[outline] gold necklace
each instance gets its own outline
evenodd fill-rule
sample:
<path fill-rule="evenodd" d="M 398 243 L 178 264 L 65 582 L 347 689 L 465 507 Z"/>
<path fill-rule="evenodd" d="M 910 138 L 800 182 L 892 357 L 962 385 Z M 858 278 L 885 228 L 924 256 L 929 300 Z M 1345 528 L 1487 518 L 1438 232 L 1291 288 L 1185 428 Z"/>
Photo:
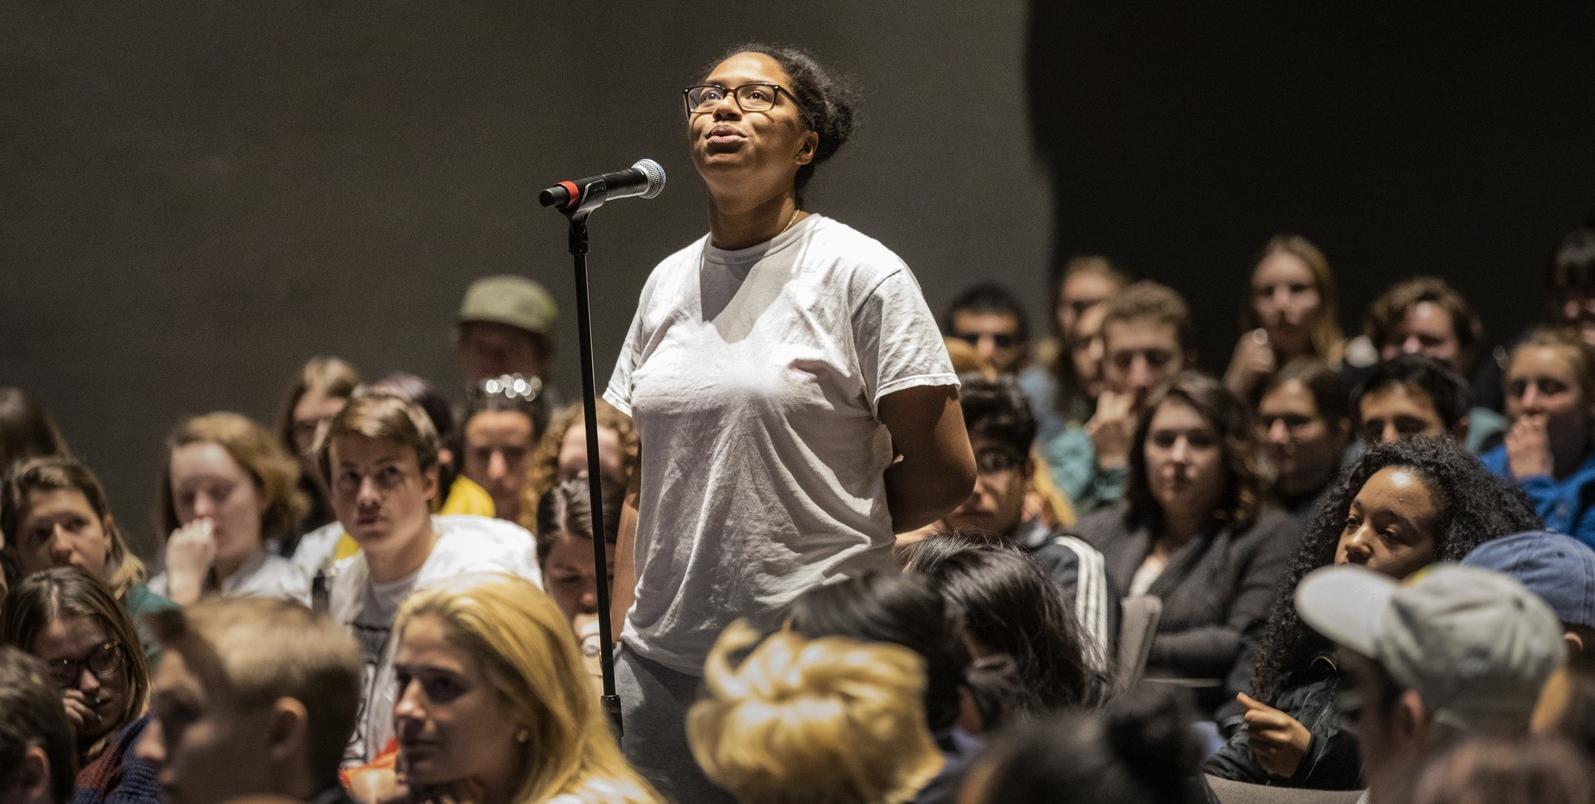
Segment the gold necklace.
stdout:
<path fill-rule="evenodd" d="M 801 209 L 794 207 L 794 211 L 789 217 L 787 222 L 776 236 L 777 237 L 789 230 L 795 222 L 797 216 Z"/>

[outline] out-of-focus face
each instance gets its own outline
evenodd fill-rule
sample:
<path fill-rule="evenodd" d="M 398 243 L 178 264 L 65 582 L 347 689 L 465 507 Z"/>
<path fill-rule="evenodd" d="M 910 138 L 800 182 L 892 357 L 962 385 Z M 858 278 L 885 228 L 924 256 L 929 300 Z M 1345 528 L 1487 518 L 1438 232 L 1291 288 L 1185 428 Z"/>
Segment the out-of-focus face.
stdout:
<path fill-rule="evenodd" d="M 1166 399 L 1153 414 L 1149 423 L 1144 453 L 1148 485 L 1156 502 L 1165 513 L 1175 512 L 1187 515 L 1202 515 L 1216 508 L 1229 481 L 1220 436 L 1215 427 L 1194 408 L 1179 399 Z"/>
<path fill-rule="evenodd" d="M 688 116 L 688 130 L 691 158 L 696 169 L 713 191 L 742 188 L 790 188 L 799 167 L 811 161 L 818 136 L 810 131 L 791 93 L 795 86 L 790 75 L 773 59 L 764 54 L 747 52 L 734 55 L 717 65 L 700 83 L 722 86 L 729 90 L 718 102 Z M 732 94 L 741 86 L 753 83 L 774 84 L 782 89 L 774 93 L 773 106 L 765 111 L 744 112 Z"/>
<path fill-rule="evenodd" d="M 1432 359 L 1458 372 L 1464 371 L 1466 358 L 1462 351 L 1454 321 L 1449 311 L 1435 302 L 1421 301 L 1408 307 L 1385 343 L 1379 345 L 1381 360 L 1389 360 L 1405 354 L 1418 354 Z"/>
<path fill-rule="evenodd" d="M 558 461 L 558 473 L 561 480 L 585 476 L 588 470 L 585 426 L 579 422 L 568 428 L 562 441 Z M 599 425 L 598 433 L 600 470 L 603 475 L 621 483 L 626 482 L 623 452 L 619 434 L 613 429 Z"/>
<path fill-rule="evenodd" d="M 1337 653 L 1340 660 L 1341 678 L 1336 704 L 1341 713 L 1343 726 L 1356 736 L 1359 754 L 1363 764 L 1363 777 L 1370 790 L 1370 800 L 1377 804 L 1396 804 L 1405 800 L 1402 792 L 1409 789 L 1419 748 L 1413 736 L 1413 727 L 1401 723 L 1401 706 L 1396 700 L 1401 693 L 1384 680 L 1384 671 L 1372 660 L 1342 647 Z"/>
<path fill-rule="evenodd" d="M 15 545 L 15 554 L 24 576 L 56 567 L 73 566 L 100 580 L 106 580 L 106 562 L 111 549 L 110 520 L 96 515 L 84 494 L 73 488 L 47 491 L 29 491 L 24 515 L 20 522 L 17 533 L 8 535 Z"/>
<path fill-rule="evenodd" d="M 1283 494 L 1291 496 L 1303 495 L 1321 488 L 1338 468 L 1346 443 L 1347 425 L 1332 423 L 1320 414 L 1312 392 L 1300 380 L 1291 380 L 1280 384 L 1264 394 L 1258 406 L 1260 437 L 1279 474 L 1278 487 Z"/>
<path fill-rule="evenodd" d="M 473 415 L 465 426 L 465 452 L 464 471 L 467 476 L 487 490 L 493 500 L 497 518 L 515 521 L 519 516 L 520 496 L 529 465 L 527 459 L 532 449 L 536 435 L 532 419 L 522 412 L 486 410 Z"/>
<path fill-rule="evenodd" d="M 1595 294 L 1580 288 L 1564 289 L 1560 294 L 1560 301 L 1555 305 L 1562 325 L 1576 330 L 1584 342 L 1595 346 Z"/>
<path fill-rule="evenodd" d="M 547 592 L 554 600 L 574 628 L 577 616 L 585 614 L 589 615 L 597 613 L 597 578 L 594 568 L 593 545 L 590 540 L 570 533 L 552 534 L 553 544 L 541 568 Z M 613 580 L 614 552 L 612 544 L 606 554 L 606 578 Z"/>
<path fill-rule="evenodd" d="M 305 392 L 294 406 L 292 413 L 294 442 L 296 450 L 306 471 L 314 472 L 314 445 L 321 428 L 347 404 L 347 398 L 326 395 L 321 389 L 310 389 Z"/>
<path fill-rule="evenodd" d="M 1122 289 L 1122 285 L 1108 275 L 1095 271 L 1082 271 L 1067 278 L 1059 294 L 1058 305 L 1055 312 L 1059 331 L 1066 338 L 1072 338 L 1079 320 L 1087 310 L 1096 307 L 1114 293 Z"/>
<path fill-rule="evenodd" d="M 1357 564 L 1397 579 L 1405 578 L 1433 561 L 1436 553 L 1435 530 L 1439 513 L 1435 495 L 1419 475 L 1407 466 L 1390 466 L 1380 470 L 1369 477 L 1350 505 L 1335 554 L 1335 564 Z"/>
<path fill-rule="evenodd" d="M 1102 374 L 1105 387 L 1117 393 L 1134 395 L 1138 407 L 1150 393 L 1184 368 L 1184 354 L 1180 347 L 1175 325 L 1150 319 L 1113 320 L 1103 325 L 1104 355 Z"/>
<path fill-rule="evenodd" d="M 1359 404 L 1359 431 L 1365 442 L 1371 446 L 1419 435 L 1439 437 L 1451 435 L 1451 429 L 1441 418 L 1428 394 L 1403 383 L 1396 383 L 1364 393 Z"/>
<path fill-rule="evenodd" d="M 1021 520 L 1029 477 L 1029 456 L 1015 452 L 1011 447 L 996 440 L 976 435 L 971 440 L 978 467 L 977 480 L 970 496 L 942 520 L 949 528 L 971 528 L 996 536 L 1005 537 L 1010 535 Z"/>
<path fill-rule="evenodd" d="M 428 532 L 430 511 L 429 502 L 438 490 L 436 467 L 421 471 L 415 449 L 391 439 L 377 439 L 355 434 L 339 434 L 331 442 L 332 504 L 340 522 L 362 549 L 392 555 L 402 554 L 414 547 L 414 541 Z"/>
<path fill-rule="evenodd" d="M 1526 416 L 1543 417 L 1553 448 L 1586 448 L 1590 437 L 1591 401 L 1585 399 L 1575 366 L 1564 349 L 1553 346 L 1529 346 L 1517 349 L 1509 366 L 1505 380 L 1507 415 L 1514 420 Z"/>
<path fill-rule="evenodd" d="M 157 768 L 162 801 L 174 804 L 201 804 L 269 793 L 280 788 L 269 752 L 277 747 L 270 743 L 272 706 L 239 707 L 215 687 L 206 685 L 193 673 L 180 650 L 166 649 L 152 674 L 151 711 L 155 716 L 135 747 L 137 756 Z"/>
<path fill-rule="evenodd" d="M 140 648 L 119 644 L 96 618 L 85 616 L 67 616 L 49 622 L 28 647 L 28 652 L 45 662 L 69 702 L 68 709 L 82 713 L 82 725 L 77 731 L 79 745 L 89 745 L 122 724 L 129 716 L 132 703 L 132 687 L 127 670 L 127 650 Z"/>
<path fill-rule="evenodd" d="M 1000 373 L 1011 373 L 1016 371 L 1025 353 L 1025 342 L 1020 339 L 1018 317 L 1005 313 L 960 311 L 953 314 L 951 324 L 951 335 L 971 345 L 980 359 Z"/>
<path fill-rule="evenodd" d="M 1089 398 L 1095 399 L 1103 389 L 1102 368 L 1104 360 L 1104 346 L 1102 334 L 1102 323 L 1105 312 L 1105 306 L 1098 304 L 1086 309 L 1076 320 L 1068 346 L 1075 373 Z"/>
<path fill-rule="evenodd" d="M 523 726 L 514 722 L 510 707 L 489 682 L 476 658 L 453 643 L 445 623 L 434 616 L 419 616 L 408 623 L 402 634 L 394 662 L 399 695 L 393 711 L 394 728 L 407 778 L 412 785 L 427 786 L 443 785 L 465 780 L 496 780 L 500 785 L 514 777 L 524 759 L 525 747 L 517 743 L 514 735 Z"/>
<path fill-rule="evenodd" d="M 462 371 L 468 384 L 473 386 L 481 381 L 507 374 L 520 374 L 528 377 L 541 376 L 546 367 L 547 358 L 531 334 L 515 326 L 494 322 L 475 321 L 460 324 L 458 348 Z"/>
<path fill-rule="evenodd" d="M 185 525 L 196 520 L 210 520 L 216 544 L 216 564 L 223 566 L 237 566 L 262 549 L 261 519 L 266 505 L 253 479 L 222 446 L 213 442 L 194 442 L 174 448 L 170 458 L 171 486 L 174 506 L 178 521 Z"/>
<path fill-rule="evenodd" d="M 1310 328 L 1322 305 L 1323 301 L 1310 268 L 1305 261 L 1291 253 L 1276 250 L 1264 257 L 1257 266 L 1251 280 L 1252 310 L 1260 325 L 1268 334 L 1270 343 L 1279 351 L 1288 356 L 1304 354 L 1311 350 Z"/>

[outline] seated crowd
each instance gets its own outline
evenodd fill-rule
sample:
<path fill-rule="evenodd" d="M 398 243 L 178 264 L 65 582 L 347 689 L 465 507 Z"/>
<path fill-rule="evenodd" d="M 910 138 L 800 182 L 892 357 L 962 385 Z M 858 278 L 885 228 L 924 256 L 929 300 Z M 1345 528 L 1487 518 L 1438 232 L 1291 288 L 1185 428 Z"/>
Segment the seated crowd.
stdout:
<path fill-rule="evenodd" d="M 1436 276 L 1403 280 L 1376 298 L 1357 338 L 1341 331 L 1334 275 L 1326 254 L 1300 235 L 1271 238 L 1252 267 L 1243 328 L 1221 373 L 1203 373 L 1194 347 L 1197 316 L 1174 289 L 1129 275 L 1104 257 L 1070 259 L 1054 284 L 1050 338 L 1033 338 L 1022 302 L 998 284 L 983 281 L 955 298 L 941 318 L 978 474 L 971 495 L 933 525 L 898 535 L 895 572 L 832 578 L 785 605 L 773 630 L 738 621 L 719 634 L 686 707 L 685 737 L 699 771 L 732 800 L 751 802 L 1197 802 L 1314 800 L 1595 802 L 1595 327 L 1595 229 L 1580 227 L 1555 250 L 1547 274 L 1548 318 L 1493 351 L 1467 299 Z M 556 307 L 544 289 L 520 277 L 487 277 L 468 289 L 457 322 L 464 405 L 414 374 L 366 381 L 341 358 L 313 357 L 295 375 L 274 430 L 234 411 L 205 412 L 175 423 L 154 473 L 159 546 L 140 558 L 105 489 L 36 399 L 0 388 L 0 802 L 300 801 L 647 802 L 673 800 L 673 779 L 639 773 L 621 752 L 601 675 L 600 594 L 610 589 L 624 500 L 639 474 L 639 437 L 628 416 L 600 401 L 595 435 L 549 381 Z M 589 495 L 589 443 L 597 443 L 599 506 Z M 595 566 L 596 539 L 609 546 L 609 566 Z"/>

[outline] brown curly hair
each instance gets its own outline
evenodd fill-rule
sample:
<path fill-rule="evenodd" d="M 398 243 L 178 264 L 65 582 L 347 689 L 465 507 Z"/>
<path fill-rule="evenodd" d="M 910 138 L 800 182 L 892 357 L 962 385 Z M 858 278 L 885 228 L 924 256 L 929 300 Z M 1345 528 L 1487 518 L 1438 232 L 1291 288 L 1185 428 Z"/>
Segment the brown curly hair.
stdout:
<path fill-rule="evenodd" d="M 580 404 L 573 404 L 562 409 L 552 416 L 534 451 L 521 496 L 521 514 L 519 524 L 536 534 L 536 513 L 543 496 L 559 484 L 559 457 L 564 438 L 571 428 L 582 424 L 584 420 L 583 408 Z M 628 484 L 640 466 L 640 437 L 631 419 L 608 403 L 599 399 L 595 409 L 599 428 L 615 430 L 622 448 L 623 488 Z"/>
<path fill-rule="evenodd" d="M 1145 447 L 1152 418 L 1161 405 L 1171 400 L 1182 402 L 1195 410 L 1215 428 L 1222 444 L 1224 468 L 1228 476 L 1225 491 L 1213 515 L 1215 519 L 1240 528 L 1250 525 L 1255 519 L 1268 493 L 1270 484 L 1258 442 L 1252 413 L 1245 403 L 1214 378 L 1195 371 L 1180 372 L 1149 399 L 1138 421 L 1131 450 L 1126 500 L 1125 523 L 1132 528 L 1146 525 L 1155 528 L 1161 524 L 1162 511 L 1152 494 L 1146 475 Z"/>

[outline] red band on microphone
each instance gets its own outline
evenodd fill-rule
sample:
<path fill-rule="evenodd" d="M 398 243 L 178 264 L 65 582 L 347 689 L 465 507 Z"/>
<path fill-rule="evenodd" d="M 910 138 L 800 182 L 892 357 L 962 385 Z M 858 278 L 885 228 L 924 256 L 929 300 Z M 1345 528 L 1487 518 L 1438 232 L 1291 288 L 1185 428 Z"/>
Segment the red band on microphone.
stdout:
<path fill-rule="evenodd" d="M 568 207 L 575 207 L 581 202 L 581 192 L 577 185 L 568 180 L 559 182 L 559 185 L 566 189 L 569 195 L 569 200 L 565 206 Z"/>

